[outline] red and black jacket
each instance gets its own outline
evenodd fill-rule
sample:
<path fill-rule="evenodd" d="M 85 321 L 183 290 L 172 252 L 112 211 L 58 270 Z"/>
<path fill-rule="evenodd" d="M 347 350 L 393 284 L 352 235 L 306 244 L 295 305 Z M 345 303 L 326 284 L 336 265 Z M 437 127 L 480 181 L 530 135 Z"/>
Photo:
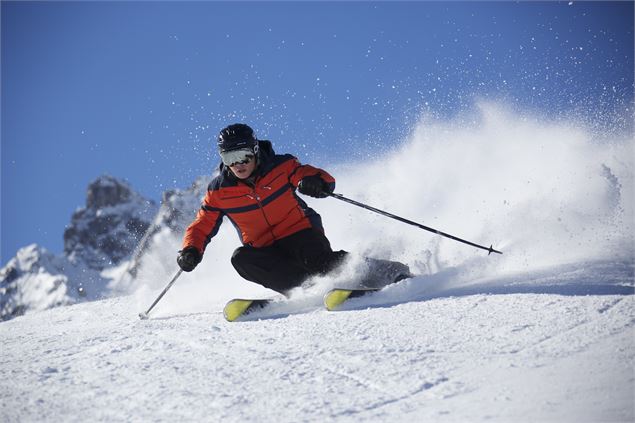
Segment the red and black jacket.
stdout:
<path fill-rule="evenodd" d="M 202 205 L 195 219 L 186 230 L 183 242 L 183 248 L 193 246 L 203 253 L 206 246 L 217 233 L 224 217 L 228 217 L 237 229 L 243 244 L 255 247 L 262 247 L 270 245 L 275 241 L 293 234 L 303 229 L 316 228 L 323 231 L 321 217 L 296 195 L 295 191 L 301 179 L 307 176 L 318 175 L 334 189 L 335 179 L 325 171 L 309 165 L 302 165 L 293 155 L 275 155 L 270 141 L 259 140 L 258 166 L 255 171 L 256 175 L 253 186 L 235 177 L 229 168 L 221 163 L 219 175 L 210 184 Z"/>

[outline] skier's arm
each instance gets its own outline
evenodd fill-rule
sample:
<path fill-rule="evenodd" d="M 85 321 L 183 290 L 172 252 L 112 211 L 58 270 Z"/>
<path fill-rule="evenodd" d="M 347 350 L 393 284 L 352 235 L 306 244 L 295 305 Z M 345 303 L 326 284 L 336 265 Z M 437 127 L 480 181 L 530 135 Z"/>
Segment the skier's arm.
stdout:
<path fill-rule="evenodd" d="M 315 180 L 315 177 L 319 177 L 322 182 L 323 180 L 323 189 L 327 192 L 332 192 L 335 188 L 335 181 L 334 177 L 324 170 L 307 164 L 303 165 L 296 159 L 293 162 L 293 167 L 289 179 L 292 185 L 297 188 L 303 179 L 307 178 Z"/>
<path fill-rule="evenodd" d="M 207 245 L 210 241 L 217 233 L 222 222 L 222 212 L 215 205 L 214 197 L 216 192 L 208 189 L 205 199 L 194 220 L 187 228 L 184 236 L 182 246 L 183 250 L 189 247 L 195 247 L 202 256 Z"/>

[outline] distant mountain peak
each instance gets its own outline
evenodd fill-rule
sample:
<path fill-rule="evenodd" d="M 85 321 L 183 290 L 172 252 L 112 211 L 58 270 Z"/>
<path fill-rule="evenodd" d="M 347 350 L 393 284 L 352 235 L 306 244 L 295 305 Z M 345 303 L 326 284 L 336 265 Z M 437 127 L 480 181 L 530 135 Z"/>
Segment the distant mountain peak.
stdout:
<path fill-rule="evenodd" d="M 164 192 L 161 207 L 134 191 L 127 181 L 105 174 L 90 182 L 87 187 L 85 205 L 74 212 L 64 234 L 64 254 L 55 255 L 35 244 L 24 247 L 0 270 L 0 320 L 10 319 L 31 310 L 39 310 L 80 301 L 93 300 L 112 293 L 117 290 L 124 292 L 129 279 L 123 280 L 119 271 L 110 271 L 124 265 L 125 273 L 134 279 L 145 252 L 152 249 L 155 235 L 164 230 L 180 235 L 196 213 L 211 177 L 207 176 L 199 177 L 186 189 L 175 189 Z"/>
<path fill-rule="evenodd" d="M 78 209 L 73 213 L 70 224 L 64 232 L 64 252 L 71 262 L 83 261 L 90 268 L 99 270 L 117 264 L 131 254 L 147 229 L 149 228 L 157 210 L 156 203 L 146 199 L 131 189 L 127 182 L 108 175 L 102 175 L 88 185 L 86 203 L 86 207 Z"/>
<path fill-rule="evenodd" d="M 88 185 L 86 200 L 86 208 L 95 209 L 114 206 L 126 203 L 130 201 L 132 197 L 140 197 L 138 194 L 134 193 L 127 182 L 108 175 L 102 175 Z"/>

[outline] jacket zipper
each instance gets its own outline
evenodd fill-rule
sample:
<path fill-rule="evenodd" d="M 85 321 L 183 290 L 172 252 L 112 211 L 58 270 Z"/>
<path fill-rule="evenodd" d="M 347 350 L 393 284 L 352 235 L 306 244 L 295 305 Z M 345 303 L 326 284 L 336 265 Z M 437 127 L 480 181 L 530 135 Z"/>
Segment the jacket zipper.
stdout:
<path fill-rule="evenodd" d="M 254 185 L 252 189 L 253 195 L 253 197 L 249 195 L 246 195 L 249 197 L 256 200 L 259 208 L 268 227 L 268 229 L 274 241 L 276 240 L 276 238 L 273 232 L 273 227 L 269 221 L 264 211 L 264 207 L 263 207 L 260 196 L 256 193 L 256 184 L 254 181 Z M 267 186 L 262 188 L 267 189 L 271 190 L 271 187 Z"/>

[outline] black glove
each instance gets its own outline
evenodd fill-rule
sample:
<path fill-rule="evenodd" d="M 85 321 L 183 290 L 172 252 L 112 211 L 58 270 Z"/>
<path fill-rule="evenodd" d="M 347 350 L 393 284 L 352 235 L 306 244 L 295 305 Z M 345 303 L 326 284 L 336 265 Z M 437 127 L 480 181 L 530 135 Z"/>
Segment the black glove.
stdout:
<path fill-rule="evenodd" d="M 330 185 L 323 180 L 319 175 L 313 175 L 305 177 L 300 181 L 298 185 L 298 189 L 301 193 L 312 197 L 319 198 L 324 198 L 328 196 L 332 191 Z"/>
<path fill-rule="evenodd" d="M 194 247 L 187 247 L 184 249 L 179 251 L 179 255 L 177 257 L 177 262 L 179 266 L 182 270 L 186 272 L 191 272 L 199 264 L 202 259 L 201 253 Z"/>

